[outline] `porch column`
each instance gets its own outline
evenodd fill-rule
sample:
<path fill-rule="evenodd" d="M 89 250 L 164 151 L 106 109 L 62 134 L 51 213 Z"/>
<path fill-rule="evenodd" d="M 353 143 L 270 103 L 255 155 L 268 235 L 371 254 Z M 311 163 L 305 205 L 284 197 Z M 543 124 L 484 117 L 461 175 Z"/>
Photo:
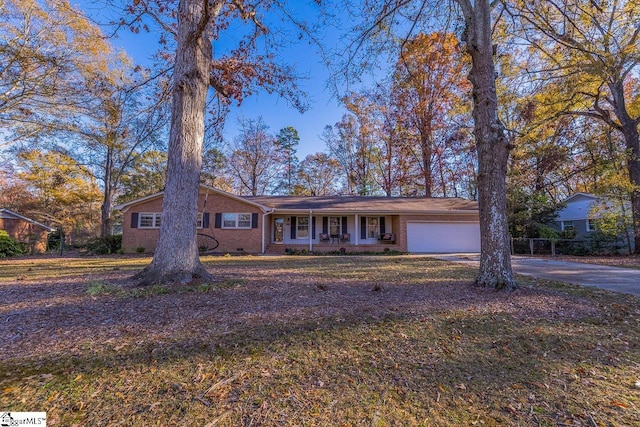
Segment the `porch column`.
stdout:
<path fill-rule="evenodd" d="M 308 228 L 309 242 L 309 252 L 312 252 L 313 248 L 313 232 L 312 234 L 313 228 L 312 215 L 312 211 L 310 208 L 309 215 L 309 224 Z"/>
<path fill-rule="evenodd" d="M 359 216 L 356 212 L 355 217 L 355 245 L 358 246 L 359 244 Z"/>
<path fill-rule="evenodd" d="M 264 212 L 262 216 L 262 254 L 265 254 L 266 250 L 266 241 L 265 243 L 266 238 L 267 238 L 265 233 L 266 229 L 266 217 L 272 212 Z"/>

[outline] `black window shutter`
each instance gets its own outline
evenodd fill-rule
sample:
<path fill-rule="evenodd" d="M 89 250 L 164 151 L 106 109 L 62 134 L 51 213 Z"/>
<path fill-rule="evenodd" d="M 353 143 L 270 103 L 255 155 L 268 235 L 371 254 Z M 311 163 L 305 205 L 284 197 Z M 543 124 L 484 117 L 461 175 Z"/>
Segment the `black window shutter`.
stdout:
<path fill-rule="evenodd" d="M 312 239 L 315 239 L 316 237 L 316 217 L 312 217 Z"/>
<path fill-rule="evenodd" d="M 295 239 L 296 237 L 296 219 L 298 219 L 294 216 L 292 216 L 291 219 L 291 239 Z"/>
<path fill-rule="evenodd" d="M 348 233 L 347 226 L 347 217 L 345 216 L 346 217 L 342 217 L 342 223 L 341 232 L 344 233 Z"/>
<path fill-rule="evenodd" d="M 323 218 L 322 216 L 322 233 L 327 234 L 328 234 L 328 217 L 324 216 Z"/>
<path fill-rule="evenodd" d="M 381 217 L 379 218 L 380 230 L 380 234 L 384 234 L 386 233 L 385 226 L 385 217 Z"/>
<path fill-rule="evenodd" d="M 138 228 L 138 215 L 140 215 L 136 212 L 133 212 L 131 215 L 131 228 Z"/>
<path fill-rule="evenodd" d="M 205 212 L 203 215 L 202 227 L 205 228 L 209 228 L 210 226 L 210 214 Z"/>
<path fill-rule="evenodd" d="M 361 217 L 361 225 L 360 229 L 361 233 L 361 239 L 366 239 L 367 235 L 367 224 L 366 217 Z"/>
<path fill-rule="evenodd" d="M 222 226 L 222 213 L 215 213 L 214 228 L 221 228 Z"/>
<path fill-rule="evenodd" d="M 252 223 L 251 227 L 254 228 L 258 228 L 258 213 L 252 213 Z"/>

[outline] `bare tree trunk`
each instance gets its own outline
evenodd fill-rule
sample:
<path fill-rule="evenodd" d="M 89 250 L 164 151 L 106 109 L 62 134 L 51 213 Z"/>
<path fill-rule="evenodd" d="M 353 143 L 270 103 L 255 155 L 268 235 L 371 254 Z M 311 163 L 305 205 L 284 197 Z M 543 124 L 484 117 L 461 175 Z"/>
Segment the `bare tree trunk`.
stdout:
<path fill-rule="evenodd" d="M 209 85 L 209 68 L 212 58 L 212 46 L 209 20 L 210 12 L 207 0 L 181 0 L 178 9 L 178 42 L 175 59 L 171 127 L 168 154 L 167 177 L 163 201 L 163 208 L 159 239 L 152 263 L 136 276 L 140 285 L 164 283 L 190 283 L 195 277 L 211 279 L 210 275 L 200 262 L 197 249 L 196 236 L 197 206 L 202 158 L 202 149 L 204 134 L 204 119 L 206 98 Z"/>
<path fill-rule="evenodd" d="M 421 131 L 421 150 L 423 170 L 423 175 L 425 190 L 425 197 L 428 198 L 432 197 L 433 178 L 432 177 L 432 163 L 431 159 L 432 155 L 432 142 L 429 137 L 425 135 L 426 131 Z"/>
<path fill-rule="evenodd" d="M 445 175 L 442 152 L 440 151 L 439 150 L 438 157 L 438 165 L 440 173 L 441 186 L 443 195 L 446 199 L 448 193 L 447 192 L 447 181 Z"/>
<path fill-rule="evenodd" d="M 101 206 L 101 224 L 100 237 L 103 239 L 107 237 L 112 235 L 111 224 L 111 202 L 112 192 L 110 186 L 105 186 L 103 193 L 103 202 Z"/>
<path fill-rule="evenodd" d="M 504 132 L 504 127 L 497 116 L 496 73 L 493 59 L 494 51 L 491 38 L 491 8 L 489 0 L 477 0 L 472 4 L 470 0 L 457 0 L 463 12 L 466 26 L 466 48 L 472 59 L 472 67 L 469 78 L 473 86 L 473 103 L 474 130 L 479 163 L 478 184 L 481 236 L 481 245 L 480 268 L 475 284 L 500 289 L 513 289 L 517 287 L 512 270 L 511 263 L 506 202 L 506 175 L 509 152 L 509 145 Z"/>
<path fill-rule="evenodd" d="M 113 165 L 113 154 L 112 145 L 108 143 L 107 152 L 107 156 L 104 171 L 104 179 L 103 202 L 101 206 L 101 228 L 100 237 L 103 239 L 111 235 L 111 206 L 113 194 L 113 190 L 111 182 L 112 181 Z"/>

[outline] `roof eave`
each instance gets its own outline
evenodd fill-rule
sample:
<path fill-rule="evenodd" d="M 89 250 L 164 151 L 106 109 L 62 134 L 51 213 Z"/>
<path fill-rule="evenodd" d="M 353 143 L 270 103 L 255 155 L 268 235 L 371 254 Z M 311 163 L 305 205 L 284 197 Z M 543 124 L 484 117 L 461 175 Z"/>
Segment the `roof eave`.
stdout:
<path fill-rule="evenodd" d="M 221 190 L 200 183 L 199 187 L 199 191 L 204 188 L 208 191 L 214 192 L 247 204 L 252 205 L 259 208 L 265 213 L 271 212 L 272 208 L 243 198 Z M 113 207 L 114 210 L 121 210 L 124 214 L 132 206 L 158 198 L 164 196 L 164 191 L 130 201 Z"/>
<path fill-rule="evenodd" d="M 274 208 L 264 205 L 248 200 L 240 196 L 235 195 L 215 188 L 204 184 L 200 184 L 200 189 L 204 188 L 209 191 L 211 191 L 241 202 L 252 205 L 261 209 L 265 213 L 271 212 Z"/>
<path fill-rule="evenodd" d="M 1 209 L 0 210 L 0 211 L 4 211 L 9 213 L 10 214 L 15 216 L 19 219 L 21 219 L 32 224 L 40 227 L 44 229 L 49 232 L 51 232 L 55 231 L 55 228 L 50 227 L 44 224 L 38 222 L 29 218 L 25 217 L 10 210 L 5 208 Z"/>
<path fill-rule="evenodd" d="M 436 214 L 440 215 L 445 214 L 461 215 L 466 214 L 477 214 L 479 209 L 459 210 L 414 210 L 408 211 L 386 210 L 366 210 L 354 209 L 346 210 L 323 208 L 283 208 L 277 207 L 272 210 L 280 214 L 295 213 L 307 213 L 311 210 L 313 213 L 332 214 L 368 214 L 373 215 L 377 214 L 400 215 L 425 215 Z"/>
<path fill-rule="evenodd" d="M 164 191 L 163 191 L 151 195 L 142 197 L 122 204 L 116 205 L 112 208 L 115 210 L 119 210 L 123 211 L 123 213 L 127 211 L 129 207 L 138 204 L 160 197 L 164 196 Z"/>
<path fill-rule="evenodd" d="M 578 192 L 573 194 L 565 199 L 564 199 L 562 203 L 566 203 L 580 196 L 590 198 L 596 200 L 600 197 L 597 196 L 589 193 L 582 192 Z"/>

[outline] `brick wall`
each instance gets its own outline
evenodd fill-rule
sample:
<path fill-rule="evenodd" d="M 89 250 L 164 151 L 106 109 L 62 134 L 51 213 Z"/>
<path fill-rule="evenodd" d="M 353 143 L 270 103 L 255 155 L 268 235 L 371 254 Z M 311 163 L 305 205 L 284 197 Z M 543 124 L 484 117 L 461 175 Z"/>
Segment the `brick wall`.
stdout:
<path fill-rule="evenodd" d="M 41 253 L 46 251 L 46 248 L 48 232 L 39 227 L 21 219 L 5 218 L 0 218 L 0 229 L 6 230 L 10 237 L 22 243 L 28 244 L 30 249 L 34 253 Z"/>
<path fill-rule="evenodd" d="M 216 193 L 203 194 L 199 195 L 198 212 L 209 213 L 209 228 L 196 229 L 198 233 L 215 237 L 219 244 L 215 252 L 222 253 L 238 253 L 240 248 L 242 252 L 253 253 L 260 253 L 262 249 L 262 223 L 263 219 L 262 212 L 259 208 L 242 201 Z M 153 212 L 162 212 L 162 196 L 136 205 L 130 206 L 124 215 L 123 222 L 123 236 L 122 247 L 125 252 L 135 252 L 138 247 L 144 248 L 146 253 L 155 251 L 159 234 L 159 229 L 131 228 L 132 213 Z M 215 228 L 215 213 L 249 213 L 258 215 L 258 221 L 257 228 L 245 229 L 229 229 Z"/>

